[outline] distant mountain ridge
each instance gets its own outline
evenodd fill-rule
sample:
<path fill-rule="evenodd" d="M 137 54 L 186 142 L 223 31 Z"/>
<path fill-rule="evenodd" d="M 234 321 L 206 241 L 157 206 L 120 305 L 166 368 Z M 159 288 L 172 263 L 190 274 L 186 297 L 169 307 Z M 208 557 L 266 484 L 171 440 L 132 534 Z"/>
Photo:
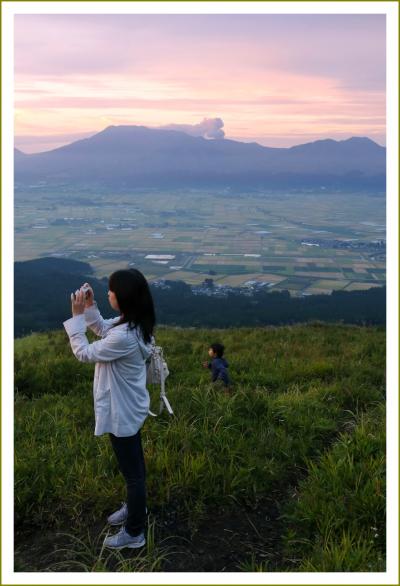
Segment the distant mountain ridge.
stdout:
<path fill-rule="evenodd" d="M 288 148 L 263 147 L 257 143 L 244 143 L 228 139 L 214 140 L 191 136 L 180 131 L 148 128 L 143 126 L 110 126 L 95 135 L 47 152 L 28 155 L 15 149 L 15 178 L 17 182 L 28 183 L 43 181 L 52 184 L 62 183 L 102 185 L 114 188 L 145 187 L 201 187 L 214 186 L 279 188 L 327 187 L 373 189 L 385 189 L 386 149 L 366 137 L 355 137 L 341 141 L 327 139 Z"/>

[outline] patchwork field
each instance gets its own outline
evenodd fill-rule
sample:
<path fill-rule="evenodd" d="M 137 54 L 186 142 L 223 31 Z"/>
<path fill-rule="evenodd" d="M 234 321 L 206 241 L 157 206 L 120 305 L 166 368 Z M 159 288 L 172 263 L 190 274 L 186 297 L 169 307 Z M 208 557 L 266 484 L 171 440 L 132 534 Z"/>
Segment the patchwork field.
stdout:
<path fill-rule="evenodd" d="M 93 266 L 97 277 L 107 276 L 115 269 L 136 266 L 150 279 L 180 279 L 195 285 L 210 277 L 220 284 L 239 286 L 251 281 L 263 282 L 272 289 L 287 289 L 297 295 L 342 289 L 351 290 L 383 285 L 386 277 L 385 246 L 378 243 L 386 240 L 385 213 L 385 198 L 376 194 L 308 193 L 233 193 L 229 191 L 214 192 L 187 190 L 162 192 L 147 190 L 118 194 L 69 191 L 64 187 L 56 192 L 33 186 L 27 191 L 17 190 L 15 196 L 15 261 L 48 256 L 66 257 L 88 262 Z"/>

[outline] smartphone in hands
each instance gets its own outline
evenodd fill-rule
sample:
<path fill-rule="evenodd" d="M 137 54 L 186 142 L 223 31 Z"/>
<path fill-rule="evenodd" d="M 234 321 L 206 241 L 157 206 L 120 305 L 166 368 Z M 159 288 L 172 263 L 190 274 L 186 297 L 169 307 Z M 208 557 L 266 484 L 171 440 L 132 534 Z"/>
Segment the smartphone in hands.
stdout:
<path fill-rule="evenodd" d="M 90 296 L 91 292 L 91 287 L 87 284 L 86 284 L 82 286 L 80 290 L 84 292 L 85 293 L 85 297 L 86 299 Z"/>

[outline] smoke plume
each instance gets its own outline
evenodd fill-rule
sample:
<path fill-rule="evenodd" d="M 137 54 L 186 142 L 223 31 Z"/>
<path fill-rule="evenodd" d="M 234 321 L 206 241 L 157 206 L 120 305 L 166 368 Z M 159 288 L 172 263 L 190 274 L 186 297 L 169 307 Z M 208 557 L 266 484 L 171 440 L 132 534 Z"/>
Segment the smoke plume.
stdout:
<path fill-rule="evenodd" d="M 203 121 L 198 124 L 191 125 L 187 124 L 172 124 L 160 127 L 158 128 L 180 131 L 193 136 L 201 136 L 208 139 L 222 139 L 225 137 L 225 133 L 223 129 L 224 123 L 221 118 L 204 118 Z"/>

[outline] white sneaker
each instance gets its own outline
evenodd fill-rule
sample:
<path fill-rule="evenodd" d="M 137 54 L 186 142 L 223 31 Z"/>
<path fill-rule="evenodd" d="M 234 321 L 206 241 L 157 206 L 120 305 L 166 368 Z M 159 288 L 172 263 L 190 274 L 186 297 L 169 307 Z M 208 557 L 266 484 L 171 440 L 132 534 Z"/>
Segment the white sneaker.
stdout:
<path fill-rule="evenodd" d="M 109 524 L 113 526 L 116 526 L 124 524 L 127 520 L 128 516 L 128 510 L 127 505 L 124 501 L 121 508 L 117 511 L 116 511 L 107 518 L 108 525 Z M 146 515 L 148 514 L 148 510 L 146 506 Z"/>
<path fill-rule="evenodd" d="M 127 533 L 123 526 L 118 533 L 114 535 L 105 538 L 103 543 L 104 547 L 107 547 L 113 549 L 134 548 L 138 548 L 142 547 L 147 543 L 143 532 L 137 536 L 132 536 Z"/>
<path fill-rule="evenodd" d="M 115 526 L 121 525 L 125 523 L 128 517 L 128 511 L 127 504 L 124 502 L 119 510 L 110 515 L 107 520 L 108 524 Z"/>

